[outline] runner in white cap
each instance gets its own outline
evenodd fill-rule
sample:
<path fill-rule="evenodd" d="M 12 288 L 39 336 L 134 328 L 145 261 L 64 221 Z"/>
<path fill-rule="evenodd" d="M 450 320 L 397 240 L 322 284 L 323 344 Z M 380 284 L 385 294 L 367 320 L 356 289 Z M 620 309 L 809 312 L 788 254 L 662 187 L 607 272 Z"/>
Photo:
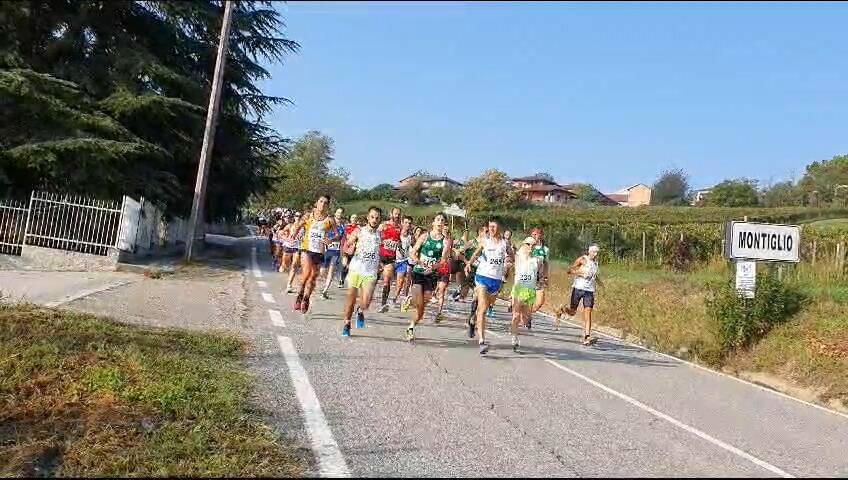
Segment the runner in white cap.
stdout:
<path fill-rule="evenodd" d="M 543 262 L 540 258 L 533 255 L 532 250 L 536 243 L 535 239 L 531 236 L 526 238 L 516 252 L 515 261 L 515 273 L 514 282 L 510 297 L 512 304 L 512 317 L 511 330 L 513 350 L 517 352 L 519 348 L 519 324 L 528 321 L 537 297 L 536 288 Z"/>
<path fill-rule="evenodd" d="M 575 275 L 572 288 L 570 303 L 568 307 L 564 305 L 559 307 L 556 312 L 555 328 L 558 329 L 562 315 L 566 313 L 570 319 L 575 315 L 580 302 L 583 301 L 583 314 L 584 320 L 583 345 L 592 345 L 597 339 L 591 336 L 592 314 L 595 298 L 596 286 L 604 286 L 598 275 L 598 267 L 597 258 L 600 248 L 594 243 L 588 248 L 588 253 L 577 258 L 567 273 Z"/>

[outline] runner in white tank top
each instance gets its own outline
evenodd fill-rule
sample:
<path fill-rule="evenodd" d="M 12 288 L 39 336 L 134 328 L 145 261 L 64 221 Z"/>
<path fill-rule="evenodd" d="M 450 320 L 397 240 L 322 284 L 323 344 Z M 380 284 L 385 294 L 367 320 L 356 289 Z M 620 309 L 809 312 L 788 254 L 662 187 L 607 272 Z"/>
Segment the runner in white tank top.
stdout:
<path fill-rule="evenodd" d="M 511 330 L 513 350 L 517 352 L 519 348 L 519 324 L 527 322 L 536 301 L 536 289 L 542 262 L 540 258 L 532 255 L 532 250 L 536 243 L 534 237 L 527 237 L 516 252 L 515 265 L 515 280 L 510 297 L 512 304 L 512 317 Z"/>
<path fill-rule="evenodd" d="M 597 339 L 591 336 L 592 314 L 594 306 L 596 288 L 603 285 L 598 275 L 598 267 L 597 258 L 600 248 L 594 244 L 589 247 L 587 254 L 577 258 L 573 265 L 569 268 L 568 273 L 576 276 L 573 282 L 570 304 L 561 306 L 556 312 L 555 328 L 558 329 L 562 314 L 566 313 L 570 318 L 574 316 L 581 301 L 583 304 L 584 322 L 583 345 L 592 345 Z"/>
<path fill-rule="evenodd" d="M 380 246 L 382 242 L 382 235 L 378 229 L 382 211 L 376 207 L 371 207 L 366 218 L 366 224 L 352 231 L 347 241 L 348 245 L 355 245 L 354 253 L 350 261 L 347 279 L 349 289 L 343 313 L 344 324 L 342 336 L 349 337 L 351 329 L 351 318 L 356 304 L 357 328 L 363 328 L 365 324 L 365 318 L 364 314 L 370 307 L 380 268 Z"/>
<path fill-rule="evenodd" d="M 508 247 L 507 242 L 501 237 L 499 221 L 493 218 L 488 221 L 488 237 L 478 246 L 466 267 L 466 274 L 470 274 L 471 268 L 475 261 L 480 260 L 475 277 L 475 295 L 477 300 L 476 313 L 476 325 L 469 318 L 469 337 L 473 338 L 475 331 L 478 337 L 479 352 L 482 356 L 488 352 L 489 346 L 485 340 L 486 312 L 489 306 L 494 304 L 496 296 L 502 285 L 504 274 L 511 265 L 513 260 L 512 253 Z"/>

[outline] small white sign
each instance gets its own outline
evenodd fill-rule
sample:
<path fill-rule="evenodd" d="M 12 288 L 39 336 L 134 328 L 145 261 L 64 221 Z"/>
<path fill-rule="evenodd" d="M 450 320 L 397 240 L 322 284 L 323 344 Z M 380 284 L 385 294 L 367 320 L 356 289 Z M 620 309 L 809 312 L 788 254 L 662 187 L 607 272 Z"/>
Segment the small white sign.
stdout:
<path fill-rule="evenodd" d="M 736 274 L 735 283 L 737 292 L 746 298 L 754 298 L 755 294 L 756 280 L 756 262 L 752 261 L 736 261 Z"/>
<path fill-rule="evenodd" d="M 462 217 L 466 217 L 467 211 L 462 209 L 456 204 L 452 204 L 452 205 L 444 209 L 444 213 L 448 215 Z"/>
<path fill-rule="evenodd" d="M 800 230 L 799 226 L 743 222 L 730 222 L 727 231 L 727 257 L 733 259 L 787 262 L 800 262 Z"/>

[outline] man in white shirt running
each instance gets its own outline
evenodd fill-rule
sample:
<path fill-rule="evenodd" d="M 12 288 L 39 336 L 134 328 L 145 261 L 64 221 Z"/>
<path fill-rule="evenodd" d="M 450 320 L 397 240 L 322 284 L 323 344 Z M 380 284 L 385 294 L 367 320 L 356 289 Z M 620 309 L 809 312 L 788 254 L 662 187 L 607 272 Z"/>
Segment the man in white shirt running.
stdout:
<path fill-rule="evenodd" d="M 356 302 L 357 328 L 363 328 L 365 324 L 365 318 L 364 313 L 369 309 L 380 269 L 380 246 L 382 242 L 382 232 L 379 230 L 381 211 L 378 207 L 372 206 L 368 212 L 366 225 L 357 228 L 351 232 L 347 240 L 348 245 L 352 245 L 354 252 L 349 264 L 349 272 L 347 278 L 349 288 L 344 309 L 344 323 L 342 336 L 349 337 L 351 330 L 351 319 Z"/>
<path fill-rule="evenodd" d="M 570 320 L 574 316 L 581 301 L 583 305 L 584 328 L 582 345 L 591 345 L 595 343 L 597 338 L 591 336 L 592 316 L 594 305 L 596 288 L 603 285 L 598 275 L 598 267 L 597 258 L 600 248 L 595 243 L 588 248 L 587 254 L 578 257 L 568 270 L 568 274 L 575 275 L 572 287 L 570 303 L 568 307 L 564 305 L 559 307 L 556 312 L 555 329 L 559 330 L 560 319 L 565 312 Z"/>
<path fill-rule="evenodd" d="M 480 262 L 475 275 L 475 296 L 477 300 L 476 315 L 476 325 L 469 321 L 469 337 L 473 337 L 476 329 L 480 355 L 485 355 L 489 349 L 489 345 L 485 340 L 486 314 L 488 307 L 495 302 L 497 293 L 501 289 L 506 271 L 512 264 L 513 256 L 506 240 L 502 237 L 499 220 L 492 218 L 488 222 L 488 237 L 484 239 L 475 251 L 466 267 L 466 274 L 470 274 L 471 267 L 479 257 Z"/>

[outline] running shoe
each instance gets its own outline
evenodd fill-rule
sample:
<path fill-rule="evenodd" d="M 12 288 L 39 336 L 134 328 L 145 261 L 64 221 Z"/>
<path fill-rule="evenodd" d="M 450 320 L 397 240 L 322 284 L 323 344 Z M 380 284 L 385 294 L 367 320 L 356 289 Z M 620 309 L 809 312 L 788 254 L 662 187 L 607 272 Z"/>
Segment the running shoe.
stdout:
<path fill-rule="evenodd" d="M 476 331 L 476 326 L 474 322 L 473 318 L 469 318 L 468 325 L 469 330 L 468 331 L 468 338 L 473 339 L 475 335 Z"/>
<path fill-rule="evenodd" d="M 322 290 L 321 294 L 323 299 L 330 299 L 330 297 L 327 291 L 326 290 Z"/>
<path fill-rule="evenodd" d="M 594 344 L 597 340 L 598 339 L 589 335 L 584 335 L 584 338 L 582 344 L 585 346 L 589 346 Z"/>
<path fill-rule="evenodd" d="M 301 295 L 298 295 L 295 300 L 294 305 L 293 307 L 295 311 L 300 311 L 302 308 L 302 301 L 303 299 Z"/>
<path fill-rule="evenodd" d="M 344 337 L 350 337 L 351 335 L 351 326 L 349 323 L 345 323 L 343 328 L 342 335 Z"/>
<path fill-rule="evenodd" d="M 495 316 L 494 311 L 492 306 L 490 306 L 487 310 L 486 315 L 490 318 L 494 318 Z"/>
<path fill-rule="evenodd" d="M 414 339 L 414 328 L 412 327 L 408 327 L 406 331 L 406 340 L 409 341 L 413 341 Z"/>
<path fill-rule="evenodd" d="M 305 314 L 306 314 L 309 308 L 310 299 L 307 297 L 303 299 L 301 303 L 301 307 L 300 311 Z"/>
<path fill-rule="evenodd" d="M 341 280 L 338 284 L 338 288 L 340 289 L 344 288 L 344 282 L 342 281 Z"/>
<path fill-rule="evenodd" d="M 389 305 L 387 304 L 382 304 L 379 311 L 380 313 L 384 313 L 388 312 L 389 308 Z"/>
<path fill-rule="evenodd" d="M 357 307 L 356 316 L 357 320 L 356 321 L 356 328 L 364 328 L 365 326 L 365 318 L 363 312 L 358 308 Z"/>
<path fill-rule="evenodd" d="M 406 313 L 409 309 L 411 305 L 411 296 L 406 296 L 401 306 L 401 311 Z"/>
<path fill-rule="evenodd" d="M 531 330 L 532 326 L 532 318 L 528 318 L 526 322 L 526 328 L 529 330 Z"/>
<path fill-rule="evenodd" d="M 488 342 L 484 342 L 479 344 L 479 353 L 480 355 L 484 355 L 488 352 L 489 348 L 489 346 Z"/>
<path fill-rule="evenodd" d="M 439 312 L 440 313 L 437 313 L 434 320 L 437 324 L 441 323 L 444 319 L 445 318 L 443 313 Z"/>
<path fill-rule="evenodd" d="M 513 351 L 517 353 L 520 347 L 520 343 L 517 335 L 513 335 L 512 338 L 512 343 Z"/>
<path fill-rule="evenodd" d="M 286 292 L 287 294 L 291 294 L 295 293 L 295 291 L 292 286 L 288 286 Z"/>

